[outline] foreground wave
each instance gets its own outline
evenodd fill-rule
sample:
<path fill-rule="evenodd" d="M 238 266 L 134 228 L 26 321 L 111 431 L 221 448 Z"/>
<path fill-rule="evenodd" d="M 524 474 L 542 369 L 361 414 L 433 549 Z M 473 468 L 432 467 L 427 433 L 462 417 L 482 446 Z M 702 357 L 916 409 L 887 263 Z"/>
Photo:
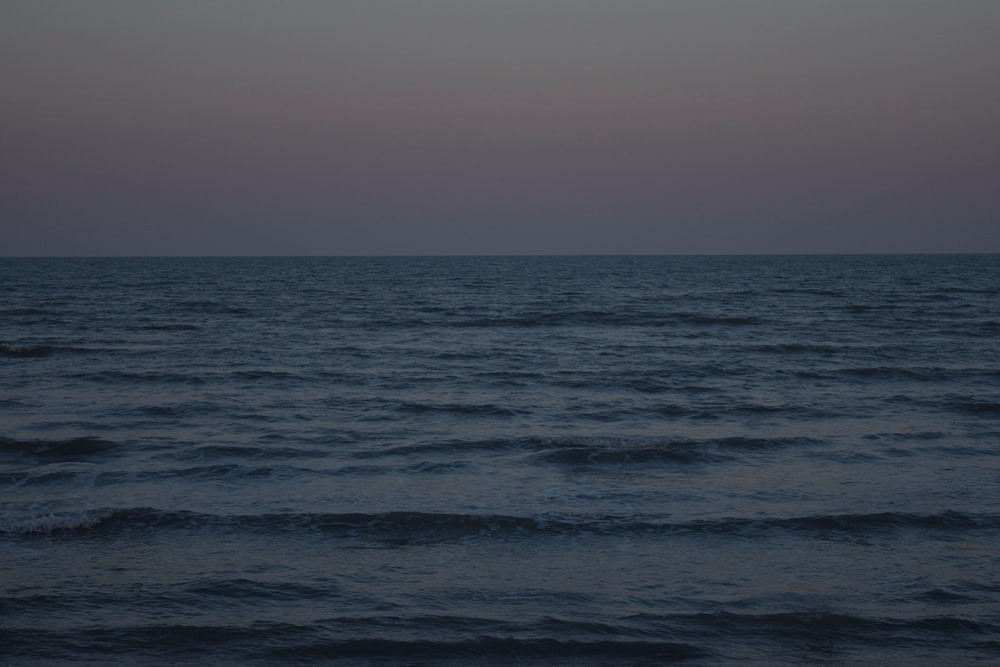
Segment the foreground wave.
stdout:
<path fill-rule="evenodd" d="M 427 617 L 361 616 L 322 619 L 310 624 L 259 623 L 243 626 L 155 625 L 59 632 L 42 629 L 29 638 L 0 628 L 0 638 L 12 658 L 25 654 L 56 660 L 68 658 L 83 650 L 97 654 L 115 650 L 137 658 L 159 656 L 174 659 L 212 660 L 227 664 L 311 659 L 345 661 L 355 658 L 411 664 L 416 661 L 487 664 L 659 664 L 676 661 L 715 662 L 736 657 L 709 649 L 720 632 L 764 653 L 774 648 L 775 639 L 793 648 L 785 657 L 806 655 L 818 645 L 826 648 L 827 656 L 849 657 L 835 647 L 845 643 L 875 651 L 900 641 L 922 652 L 958 645 L 987 652 L 999 646 L 989 639 L 1000 627 L 948 616 L 913 619 L 875 619 L 838 614 L 807 612 L 755 615 L 733 613 L 649 615 L 620 618 L 616 623 L 577 623 L 551 618 L 516 623 L 464 617 L 432 616 Z M 575 635 L 592 636 L 601 635 L 603 640 L 571 639 Z M 654 637 L 685 637 L 688 641 L 660 639 Z M 447 635 L 454 639 L 419 639 Z M 387 634 L 398 638 L 375 638 Z"/>
<path fill-rule="evenodd" d="M 96 530 L 106 533 L 137 530 L 168 530 L 221 529 L 239 531 L 314 531 L 379 541 L 429 542 L 450 539 L 585 534 L 619 536 L 633 534 L 647 535 L 690 533 L 749 534 L 760 531 L 776 530 L 829 533 L 843 532 L 855 535 L 893 529 L 909 529 L 939 531 L 1000 530 L 1000 514 L 976 515 L 951 511 L 933 515 L 886 512 L 876 514 L 817 516 L 760 519 L 736 518 L 674 522 L 667 520 L 642 520 L 632 515 L 611 515 L 594 517 L 542 516 L 529 517 L 396 511 L 380 513 L 216 515 L 185 511 L 166 511 L 149 508 L 103 509 L 56 513 L 20 518 L 0 519 L 0 532 L 17 535 L 50 534 L 54 532 Z"/>

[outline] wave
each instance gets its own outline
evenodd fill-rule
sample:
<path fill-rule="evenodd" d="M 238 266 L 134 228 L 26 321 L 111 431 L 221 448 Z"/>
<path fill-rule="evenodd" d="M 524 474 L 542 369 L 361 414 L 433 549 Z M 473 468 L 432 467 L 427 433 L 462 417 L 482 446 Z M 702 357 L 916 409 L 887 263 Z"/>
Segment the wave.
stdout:
<path fill-rule="evenodd" d="M 762 323 L 761 318 L 754 316 L 723 316 L 681 312 L 673 314 L 673 318 L 688 324 L 705 325 L 723 325 L 738 326 L 757 325 Z"/>
<path fill-rule="evenodd" d="M 182 588 L 184 592 L 196 595 L 218 597 L 244 601 L 248 599 L 281 600 L 297 600 L 321 598 L 329 594 L 327 589 L 298 583 L 284 582 L 279 583 L 253 580 L 244 578 L 218 580 L 212 579 L 201 580 L 189 584 Z"/>
<path fill-rule="evenodd" d="M 626 310 L 569 310 L 565 311 L 536 311 L 497 316 L 468 317 L 460 319 L 449 319 L 447 314 L 432 320 L 421 318 L 402 318 L 390 320 L 375 320 L 367 322 L 367 326 L 392 328 L 403 327 L 444 326 L 463 328 L 503 328 L 579 326 L 633 326 L 656 327 L 683 325 L 710 326 L 742 326 L 762 324 L 763 320 L 759 316 L 737 315 L 716 315 L 694 312 L 657 312 Z"/>
<path fill-rule="evenodd" d="M 940 616 L 906 619 L 879 619 L 822 611 L 797 611 L 762 614 L 749 614 L 725 612 L 690 614 L 637 614 L 627 618 L 633 621 L 654 625 L 663 624 L 673 627 L 688 627 L 697 635 L 708 629 L 721 633 L 744 637 L 751 636 L 773 637 L 785 640 L 821 638 L 828 640 L 836 638 L 880 645 L 906 635 L 909 641 L 920 642 L 921 635 L 926 641 L 938 643 L 942 636 L 953 641 L 957 635 L 967 634 L 980 635 L 1000 631 L 1000 626 L 960 617 Z"/>
<path fill-rule="evenodd" d="M 60 659 L 66 655 L 100 657 L 107 653 L 144 656 L 145 660 L 175 662 L 178 657 L 197 656 L 199 665 L 208 656 L 213 664 L 244 664 L 261 660 L 272 662 L 331 660 L 339 664 L 346 660 L 387 661 L 391 664 L 423 664 L 427 661 L 449 664 L 566 664 L 565 660 L 580 660 L 588 664 L 634 665 L 636 660 L 658 662 L 702 658 L 710 653 L 689 643 L 648 640 L 572 640 L 550 637 L 517 637 L 502 634 L 506 627 L 492 623 L 495 634 L 484 634 L 473 638 L 436 641 L 431 639 L 368 637 L 378 622 L 361 619 L 354 637 L 331 635 L 326 623 L 299 625 L 289 623 L 257 622 L 245 626 L 225 625 L 189 625 L 171 624 L 77 630 L 65 632 L 43 629 L 30 632 L 0 628 L 0 644 L 9 647 L 13 654 Z M 444 631 L 436 622 L 430 628 Z"/>
<path fill-rule="evenodd" d="M 59 353 L 91 353 L 99 351 L 95 349 L 75 346 L 57 346 L 44 344 L 30 345 L 15 345 L 8 343 L 0 342 L 0 357 L 15 358 L 38 358 L 47 357 Z"/>
<path fill-rule="evenodd" d="M 61 315 L 65 313 L 57 310 L 29 307 L 27 308 L 13 308 L 0 310 L 0 316 L 15 316 L 38 315 Z"/>
<path fill-rule="evenodd" d="M 446 475 L 474 469 L 473 465 L 464 461 L 422 462 L 399 466 L 391 465 L 374 465 L 342 466 L 318 469 L 285 465 L 255 466 L 236 463 L 225 463 L 126 474 L 133 478 L 144 480 L 185 479 L 242 480 L 299 478 L 309 476 L 336 477 L 353 477 L 380 476 L 388 474 L 417 475 Z M 86 474 L 90 480 L 95 474 L 93 470 L 88 469 L 83 471 L 70 470 L 31 475 L 0 473 L 0 483 L 19 484 L 39 484 L 70 480 Z M 124 477 L 126 473 L 104 471 L 97 478 L 100 483 L 107 483 Z"/>
<path fill-rule="evenodd" d="M 0 436 L 0 455 L 10 455 L 30 457 L 49 462 L 54 461 L 66 461 L 97 456 L 118 448 L 116 443 L 93 437 L 83 437 L 61 440 L 18 440 Z"/>
<path fill-rule="evenodd" d="M 964 604 L 977 602 L 980 599 L 974 596 L 940 588 L 936 588 L 924 592 L 917 597 L 934 604 Z"/>
<path fill-rule="evenodd" d="M 812 440 L 805 438 L 765 438 L 729 437 L 706 440 L 660 440 L 616 438 L 560 439 L 537 441 L 543 449 L 536 454 L 545 462 L 567 464 L 642 463 L 661 461 L 684 463 L 719 462 L 733 460 L 739 453 L 812 444 Z"/>
<path fill-rule="evenodd" d="M 153 324 L 141 325 L 133 328 L 140 330 L 151 331 L 195 331 L 200 330 L 199 326 L 191 324 L 177 323 L 169 323 L 167 324 Z"/>
<path fill-rule="evenodd" d="M 876 304 L 851 304 L 843 308 L 844 311 L 853 314 L 861 314 L 878 313 L 884 311 L 893 311 L 898 310 L 900 306 L 890 303 L 880 303 Z"/>
<path fill-rule="evenodd" d="M 425 413 L 440 413 L 461 415 L 507 417 L 525 413 L 526 411 L 490 404 L 475 405 L 471 404 L 431 404 L 415 402 L 406 402 L 399 406 L 399 411 L 418 414 Z"/>
<path fill-rule="evenodd" d="M 108 352 L 104 349 L 81 347 L 73 345 L 16 345 L 12 343 L 0 342 L 0 357 L 7 357 L 13 359 L 33 359 L 66 353 L 85 354 L 99 352 Z"/>
<path fill-rule="evenodd" d="M 156 384 L 202 384 L 206 381 L 199 375 L 184 373 L 149 371 L 138 372 L 134 371 L 106 370 L 88 373 L 74 373 L 69 377 L 95 382 L 105 383 L 128 382 Z"/>
<path fill-rule="evenodd" d="M 223 407 L 217 404 L 208 402 L 201 402 L 197 403 L 185 403 L 169 405 L 145 405 L 128 408 L 125 412 L 143 416 L 159 418 L 167 418 L 188 416 L 200 414 L 209 414 L 221 411 Z"/>
<path fill-rule="evenodd" d="M 525 437 L 521 438 L 500 438 L 470 441 L 465 440 L 433 441 L 388 447 L 375 450 L 366 449 L 353 452 L 352 457 L 366 459 L 399 456 L 422 456 L 443 454 L 456 456 L 467 455 L 479 452 L 522 452 L 536 457 L 543 462 L 562 464 L 615 463 L 669 461 L 682 463 L 715 462 L 731 459 L 742 453 L 815 444 L 815 440 L 808 438 L 772 438 L 728 437 L 702 440 L 642 438 L 561 437 L 557 438 Z"/>
<path fill-rule="evenodd" d="M 64 532 L 75 532 L 94 528 L 115 515 L 117 510 L 109 509 L 58 512 L 45 513 L 28 516 L 16 516 L 8 515 L 0 517 L 0 534 L 23 535 L 48 534 Z"/>
<path fill-rule="evenodd" d="M 591 663 L 599 659 L 601 664 L 633 665 L 635 660 L 668 661 L 702 658 L 710 655 L 707 651 L 687 643 L 656 641 L 575 641 L 552 638 L 519 639 L 511 637 L 493 637 L 488 636 L 462 641 L 439 642 L 427 640 L 356 639 L 352 640 L 325 642 L 291 648 L 278 648 L 270 652 L 274 657 L 395 659 L 409 662 L 414 659 L 425 660 L 471 661 L 476 664 L 501 659 L 508 665 L 521 664 L 523 660 L 536 661 L 578 659 Z"/>
<path fill-rule="evenodd" d="M 541 441 L 534 438 L 496 438 L 471 441 L 463 440 L 431 441 L 427 442 L 393 446 L 376 449 L 365 448 L 352 453 L 352 457 L 361 459 L 378 458 L 393 456 L 418 456 L 441 453 L 459 455 L 464 453 L 485 452 L 520 451 L 534 449 Z"/>
<path fill-rule="evenodd" d="M 960 398 L 950 401 L 948 404 L 953 410 L 971 415 L 987 417 L 1000 417 L 1000 401 L 969 399 L 971 398 Z"/>
<path fill-rule="evenodd" d="M 973 287 L 962 285 L 948 285 L 946 286 L 937 287 L 938 291 L 946 293 L 973 294 L 991 295 L 1000 294 L 1000 287 L 995 287 L 991 286 L 987 287 Z"/>
<path fill-rule="evenodd" d="M 201 314 L 225 314 L 246 315 L 250 313 L 249 309 L 242 307 L 229 305 L 218 301 L 208 300 L 191 300 L 179 302 L 173 305 L 173 310 L 181 312 L 185 312 Z"/>
<path fill-rule="evenodd" d="M 161 510 L 152 508 L 106 509 L 58 512 L 19 517 L 5 517 L 0 524 L 0 533 L 23 535 L 99 530 L 113 533 L 125 530 L 195 530 L 204 528 L 259 532 L 320 532 L 341 537 L 394 545 L 424 544 L 473 538 L 509 538 L 580 534 L 613 536 L 642 535 L 651 537 L 690 534 L 715 534 L 753 537 L 763 531 L 799 532 L 808 535 L 835 533 L 858 534 L 899 530 L 945 531 L 993 530 L 1000 528 L 1000 515 L 974 514 L 951 511 L 927 515 L 892 512 L 865 514 L 820 515 L 784 518 L 731 518 L 674 522 L 667 517 L 616 514 L 595 516 L 562 514 L 526 516 L 399 511 L 376 513 L 308 513 L 221 515 L 181 510 Z"/>
<path fill-rule="evenodd" d="M 68 462 L 66 463 L 50 463 L 17 472 L 8 472 L 0 473 L 0 484 L 9 484 L 13 486 L 37 486 L 51 484 L 57 484 L 79 480 L 85 480 L 92 485 L 98 477 L 98 469 L 95 464 L 79 462 Z"/>
<path fill-rule="evenodd" d="M 288 466 L 252 466 L 230 463 L 146 472 L 136 476 L 144 480 L 182 479 L 192 480 L 199 479 L 222 480 L 245 480 L 273 479 L 285 477 L 306 475 L 316 471 Z"/>
<path fill-rule="evenodd" d="M 95 657 L 113 651 L 116 656 L 141 654 L 158 662 L 195 654 L 225 664 L 263 659 L 272 662 L 361 659 L 396 664 L 430 661 L 436 664 L 588 664 L 617 665 L 656 664 L 692 659 L 718 658 L 739 646 L 774 656 L 773 650 L 815 651 L 827 663 L 829 642 L 839 642 L 845 650 L 898 646 L 901 650 L 955 648 L 955 642 L 985 653 L 998 644 L 990 640 L 1000 629 L 995 623 L 947 615 L 911 618 L 871 617 L 818 610 L 759 614 L 720 612 L 702 613 L 638 613 L 601 622 L 572 620 L 550 617 L 510 620 L 440 615 L 398 616 L 374 615 L 343 615 L 301 623 L 262 621 L 223 625 L 200 625 L 171 623 L 82 628 L 63 631 L 41 628 L 28 632 L 16 627 L 0 627 L 0 641 L 13 655 L 58 658 L 63 655 Z M 188 588 L 190 594 L 213 596 L 282 599 L 282 590 L 244 580 L 199 583 Z M 297 587 L 287 592 L 294 600 L 311 599 L 325 593 L 308 587 Z M 57 601 L 43 599 L 36 602 L 59 610 Z"/>
<path fill-rule="evenodd" d="M 287 371 L 271 370 L 255 369 L 253 370 L 243 370 L 233 373 L 234 377 L 245 380 L 303 380 L 302 375 Z"/>
<path fill-rule="evenodd" d="M 500 317 L 487 317 L 454 321 L 451 326 L 464 327 L 544 327 L 579 324 L 618 325 L 637 324 L 650 321 L 642 314 L 625 314 L 615 311 L 581 310 L 579 311 L 545 312 L 532 312 L 514 316 Z"/>
<path fill-rule="evenodd" d="M 803 294 L 811 296 L 818 296 L 841 297 L 847 296 L 848 292 L 841 289 L 818 288 L 798 287 L 786 287 L 784 288 L 774 288 L 773 291 L 778 294 Z"/>
<path fill-rule="evenodd" d="M 625 448 L 616 447 L 572 446 L 540 453 L 538 457 L 549 463 L 570 464 L 637 463 L 644 463 L 666 461 L 682 463 L 718 462 L 734 458 L 721 452 L 713 452 L 698 446 L 689 447 L 682 444 L 673 444 L 665 446 L 631 447 Z"/>
<path fill-rule="evenodd" d="M 223 445 L 203 445 L 179 449 L 172 449 L 156 458 L 187 462 L 218 461 L 242 461 L 253 460 L 276 461 L 280 460 L 322 457 L 329 455 L 328 451 L 317 449 L 307 449 L 283 446 Z"/>
<path fill-rule="evenodd" d="M 755 351 L 768 353 L 787 354 L 819 354 L 828 356 L 848 351 L 851 349 L 843 346 L 827 344 L 793 343 L 773 343 L 769 344 L 760 344 L 749 348 Z"/>
<path fill-rule="evenodd" d="M 13 345 L 6 343 L 0 343 L 0 357 L 19 358 L 32 358 L 45 357 L 51 355 L 55 350 L 54 346 L 44 345 Z"/>

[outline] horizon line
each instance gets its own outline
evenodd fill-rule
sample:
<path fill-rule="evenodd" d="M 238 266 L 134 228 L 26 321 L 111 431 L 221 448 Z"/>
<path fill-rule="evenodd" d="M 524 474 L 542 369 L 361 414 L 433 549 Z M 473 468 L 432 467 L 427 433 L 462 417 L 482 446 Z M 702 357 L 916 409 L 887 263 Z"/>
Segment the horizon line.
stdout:
<path fill-rule="evenodd" d="M 357 258 L 387 259 L 392 258 L 530 258 L 573 257 L 578 258 L 595 257 L 800 257 L 897 256 L 980 256 L 999 255 L 1000 251 L 950 251 L 946 252 L 908 251 L 861 251 L 857 252 L 717 252 L 665 253 L 450 253 L 415 253 L 411 254 L 397 253 L 386 254 L 370 253 L 330 254 L 167 254 L 160 255 L 150 254 L 68 255 L 0 255 L 0 259 L 279 259 L 312 258 L 316 259 Z"/>

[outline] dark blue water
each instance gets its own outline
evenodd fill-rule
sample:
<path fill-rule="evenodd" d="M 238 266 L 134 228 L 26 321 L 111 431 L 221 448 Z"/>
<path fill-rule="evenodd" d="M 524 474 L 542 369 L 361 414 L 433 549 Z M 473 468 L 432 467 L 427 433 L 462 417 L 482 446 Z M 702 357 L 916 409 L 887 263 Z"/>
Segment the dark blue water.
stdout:
<path fill-rule="evenodd" d="M 997 664 L 1000 660 L 1000 256 L 134 259 L 0 259 L 0 663 L 41 664 L 656 664 L 676 658 L 687 664 Z"/>

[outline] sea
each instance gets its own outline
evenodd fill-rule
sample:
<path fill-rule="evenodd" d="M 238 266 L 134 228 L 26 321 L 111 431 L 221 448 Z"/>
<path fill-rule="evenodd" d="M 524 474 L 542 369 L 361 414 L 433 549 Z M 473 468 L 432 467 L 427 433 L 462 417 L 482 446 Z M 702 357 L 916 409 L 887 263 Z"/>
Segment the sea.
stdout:
<path fill-rule="evenodd" d="M 859 255 L 855 256 L 616 256 L 173 258 L 0 258 L 0 664 L 6 665 L 800 665 L 1000 665 L 1000 255 Z"/>

